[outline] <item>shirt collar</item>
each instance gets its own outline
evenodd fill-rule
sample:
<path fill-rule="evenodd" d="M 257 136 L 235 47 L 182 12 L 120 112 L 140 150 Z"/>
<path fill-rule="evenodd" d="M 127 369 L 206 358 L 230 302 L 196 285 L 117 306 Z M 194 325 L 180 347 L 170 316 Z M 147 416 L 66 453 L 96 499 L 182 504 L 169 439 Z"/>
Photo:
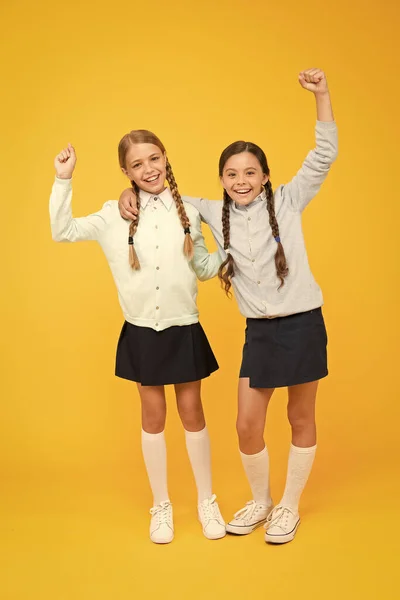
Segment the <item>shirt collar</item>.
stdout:
<path fill-rule="evenodd" d="M 145 209 L 150 199 L 159 198 L 167 209 L 169 211 L 174 201 L 173 197 L 169 188 L 167 187 L 163 192 L 157 195 L 153 195 L 148 192 L 141 190 L 139 194 L 140 198 L 140 203 L 142 208 Z"/>
<path fill-rule="evenodd" d="M 261 202 L 266 200 L 266 194 L 264 189 L 252 202 L 246 205 L 241 205 L 234 203 L 234 207 L 239 210 L 246 210 L 252 207 Z"/>

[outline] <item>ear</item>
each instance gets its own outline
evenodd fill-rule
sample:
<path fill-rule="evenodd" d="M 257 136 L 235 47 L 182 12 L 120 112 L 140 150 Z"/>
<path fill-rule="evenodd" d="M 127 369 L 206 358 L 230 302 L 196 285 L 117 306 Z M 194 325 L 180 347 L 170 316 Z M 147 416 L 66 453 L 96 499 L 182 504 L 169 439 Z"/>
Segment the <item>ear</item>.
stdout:
<path fill-rule="evenodd" d="M 220 178 L 219 176 L 220 182 L 223 188 L 226 190 L 226 188 L 223 181 L 223 177 L 221 175 Z"/>
<path fill-rule="evenodd" d="M 262 185 L 264 186 L 269 180 L 270 179 L 269 175 L 265 175 L 265 173 L 262 180 Z"/>
<path fill-rule="evenodd" d="M 121 167 L 121 170 L 125 176 L 129 177 L 128 174 L 128 172 L 125 168 Z"/>

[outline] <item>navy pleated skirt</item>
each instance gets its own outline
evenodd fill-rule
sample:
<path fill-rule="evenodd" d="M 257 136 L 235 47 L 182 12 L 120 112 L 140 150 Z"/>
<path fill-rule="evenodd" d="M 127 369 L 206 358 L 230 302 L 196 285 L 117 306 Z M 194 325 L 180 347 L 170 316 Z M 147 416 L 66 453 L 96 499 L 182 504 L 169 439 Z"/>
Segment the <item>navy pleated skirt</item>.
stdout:
<path fill-rule="evenodd" d="M 183 383 L 204 379 L 219 368 L 216 359 L 203 329 L 199 323 L 183 326 L 173 326 L 161 331 L 156 331 L 151 328 L 135 326 L 125 321 L 120 335 L 117 350 L 115 375 L 119 377 L 141 383 L 145 386 L 154 386 Z"/>
<path fill-rule="evenodd" d="M 250 378 L 250 387 L 261 388 L 271 388 L 291 386 L 318 380 L 328 375 L 327 360 L 327 335 L 321 307 L 313 310 L 284 317 L 279 317 L 271 319 L 258 319 L 248 318 L 247 322 L 240 377 Z"/>

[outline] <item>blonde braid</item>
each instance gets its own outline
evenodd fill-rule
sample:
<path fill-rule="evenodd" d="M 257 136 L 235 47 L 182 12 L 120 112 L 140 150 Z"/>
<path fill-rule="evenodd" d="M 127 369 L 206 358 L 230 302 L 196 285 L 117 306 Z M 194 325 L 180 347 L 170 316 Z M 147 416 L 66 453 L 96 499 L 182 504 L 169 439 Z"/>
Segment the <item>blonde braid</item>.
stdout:
<path fill-rule="evenodd" d="M 136 204 L 138 211 L 138 213 L 135 220 L 131 221 L 129 228 L 129 235 L 128 239 L 129 249 L 129 261 L 130 265 L 133 270 L 140 270 L 140 263 L 136 251 L 134 247 L 134 237 L 138 228 L 140 212 L 139 189 L 137 185 L 132 181 L 131 184 L 136 197 Z"/>
<path fill-rule="evenodd" d="M 186 257 L 190 260 L 193 258 L 194 250 L 194 245 L 190 233 L 190 222 L 187 216 L 183 202 L 179 193 L 177 184 L 170 164 L 167 158 L 166 165 L 166 176 L 176 207 L 185 235 L 184 240 L 184 246 L 183 250 Z"/>

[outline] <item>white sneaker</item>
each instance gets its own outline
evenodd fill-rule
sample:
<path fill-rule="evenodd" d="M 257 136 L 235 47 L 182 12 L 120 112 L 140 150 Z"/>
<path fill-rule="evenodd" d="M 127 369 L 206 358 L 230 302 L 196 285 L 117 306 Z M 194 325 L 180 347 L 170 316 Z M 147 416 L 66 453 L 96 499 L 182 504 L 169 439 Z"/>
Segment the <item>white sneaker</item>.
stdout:
<path fill-rule="evenodd" d="M 239 535 L 245 535 L 253 532 L 255 529 L 264 524 L 268 516 L 271 512 L 273 508 L 273 504 L 268 505 L 257 503 L 253 500 L 246 503 L 245 507 L 236 512 L 233 519 L 227 524 L 226 528 L 228 532 Z"/>
<path fill-rule="evenodd" d="M 292 541 L 296 535 L 297 529 L 300 523 L 300 518 L 298 512 L 284 506 L 278 505 L 274 509 L 268 518 L 265 527 L 266 531 L 265 536 L 265 541 L 271 543 L 280 544 Z"/>
<path fill-rule="evenodd" d="M 160 504 L 150 509 L 150 513 L 152 516 L 150 526 L 150 538 L 154 543 L 165 544 L 172 542 L 174 536 L 173 515 L 172 505 L 169 501 L 165 501 Z"/>
<path fill-rule="evenodd" d="M 206 538 L 213 540 L 223 538 L 226 534 L 226 526 L 218 505 L 216 501 L 216 495 L 212 495 L 211 497 L 198 504 L 198 517 L 203 529 L 203 533 Z"/>

